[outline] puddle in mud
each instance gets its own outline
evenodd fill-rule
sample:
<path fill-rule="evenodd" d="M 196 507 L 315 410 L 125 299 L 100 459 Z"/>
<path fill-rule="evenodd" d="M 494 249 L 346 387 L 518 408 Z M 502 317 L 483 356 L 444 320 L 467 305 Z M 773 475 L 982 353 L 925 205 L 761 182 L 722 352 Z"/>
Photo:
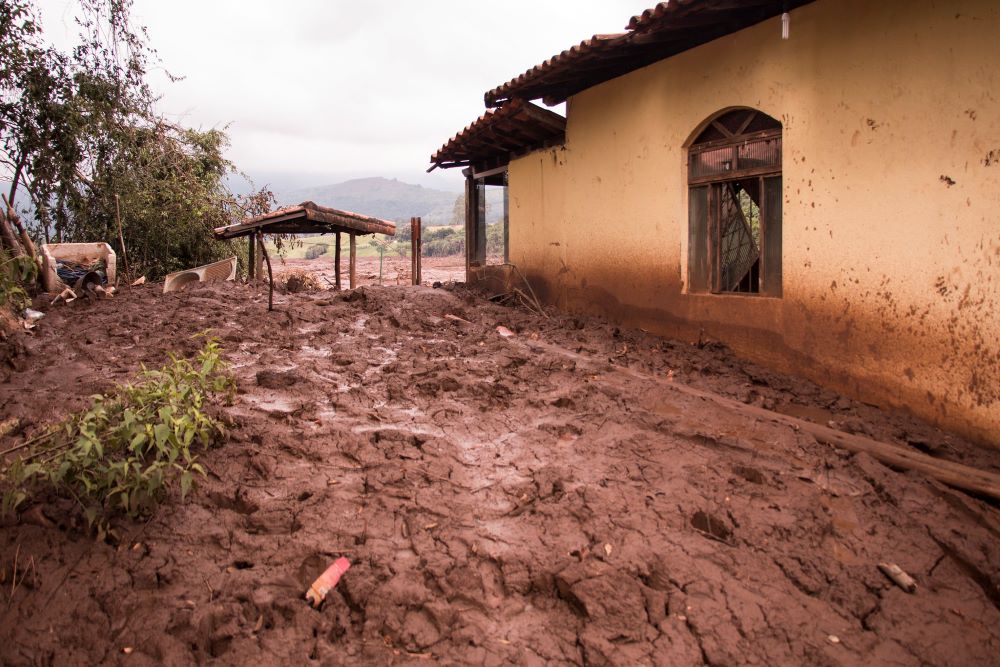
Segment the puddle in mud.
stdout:
<path fill-rule="evenodd" d="M 732 530 L 725 521 L 709 513 L 702 511 L 697 511 L 692 516 L 690 522 L 693 527 L 703 534 L 727 543 L 732 535 Z"/>
<path fill-rule="evenodd" d="M 318 333 L 322 328 L 323 325 L 320 322 L 315 324 L 310 324 L 302 326 L 296 329 L 296 335 L 306 335 Z"/>
<path fill-rule="evenodd" d="M 314 421 L 319 422 L 325 422 L 334 420 L 338 415 L 336 408 L 332 407 L 324 409 L 317 410 Z"/>
<path fill-rule="evenodd" d="M 275 414 L 291 414 L 297 411 L 300 407 L 300 403 L 290 398 L 274 395 L 273 393 L 267 396 L 246 395 L 242 398 L 255 408 L 268 413 Z"/>
<path fill-rule="evenodd" d="M 303 357 L 320 358 L 326 358 L 332 356 L 332 350 L 325 348 L 319 348 L 307 345 L 303 345 L 299 350 L 299 354 Z"/>

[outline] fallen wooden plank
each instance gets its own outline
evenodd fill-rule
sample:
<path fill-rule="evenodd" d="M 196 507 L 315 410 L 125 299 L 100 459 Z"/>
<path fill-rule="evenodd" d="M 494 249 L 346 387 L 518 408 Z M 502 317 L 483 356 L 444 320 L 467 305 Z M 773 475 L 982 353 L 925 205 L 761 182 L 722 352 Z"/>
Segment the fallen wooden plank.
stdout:
<path fill-rule="evenodd" d="M 858 435 L 845 433 L 825 426 L 766 409 L 754 406 L 711 392 L 702 390 L 626 367 L 604 364 L 554 345 L 540 341 L 534 341 L 529 344 L 523 344 L 527 349 L 542 348 L 606 372 L 616 372 L 633 378 L 652 382 L 677 393 L 695 397 L 715 404 L 729 412 L 785 425 L 812 436 L 819 442 L 854 452 L 866 453 L 882 463 L 918 472 L 952 487 L 1000 500 L 1000 475 L 957 463 L 929 456 L 920 452 Z"/>
<path fill-rule="evenodd" d="M 855 452 L 863 452 L 886 464 L 919 472 L 950 486 L 1000 499 L 1000 475 L 934 457 L 909 449 L 858 435 L 845 433 L 829 427 L 743 403 L 723 396 L 684 385 L 661 380 L 662 384 L 671 387 L 678 392 L 710 401 L 730 411 L 765 420 L 784 424 L 812 436 L 819 442 Z"/>

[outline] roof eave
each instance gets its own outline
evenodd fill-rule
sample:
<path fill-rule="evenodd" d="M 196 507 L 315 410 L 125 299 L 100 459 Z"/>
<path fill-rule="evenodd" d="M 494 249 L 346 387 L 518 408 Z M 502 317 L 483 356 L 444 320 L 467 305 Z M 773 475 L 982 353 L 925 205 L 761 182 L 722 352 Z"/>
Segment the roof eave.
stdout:
<path fill-rule="evenodd" d="M 661 3 L 630 20 L 627 33 L 616 35 L 597 35 L 566 50 L 484 94 L 486 107 L 498 107 L 514 99 L 534 100 L 541 99 L 549 106 L 557 104 L 586 89 L 723 37 L 809 3 L 816 0 L 675 0 Z"/>

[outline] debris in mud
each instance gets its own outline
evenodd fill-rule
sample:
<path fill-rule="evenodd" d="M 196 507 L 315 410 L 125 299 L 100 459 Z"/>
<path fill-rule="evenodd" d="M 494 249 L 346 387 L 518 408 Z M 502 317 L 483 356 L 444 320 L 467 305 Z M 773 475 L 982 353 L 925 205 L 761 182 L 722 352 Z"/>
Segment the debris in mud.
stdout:
<path fill-rule="evenodd" d="M 330 590 L 336 586 L 343 574 L 347 572 L 351 565 L 350 561 L 344 557 L 340 557 L 323 572 L 310 586 L 305 595 L 311 606 L 318 609 L 325 599 Z"/>
<path fill-rule="evenodd" d="M 54 306 L 62 300 L 66 303 L 70 303 L 78 298 L 77 294 L 72 289 L 67 287 L 60 292 L 52 301 L 50 305 Z"/>
<path fill-rule="evenodd" d="M 321 285 L 314 275 L 310 272 L 301 269 L 287 272 L 283 274 L 279 283 L 279 287 L 290 293 L 295 293 L 316 291 L 321 289 Z"/>
<path fill-rule="evenodd" d="M 23 312 L 24 319 L 28 322 L 35 322 L 41 319 L 45 316 L 45 313 L 30 308 L 26 308 Z"/>
<path fill-rule="evenodd" d="M 912 594 L 916 592 L 917 586 L 916 582 L 905 572 L 900 567 L 894 563 L 880 562 L 877 568 L 898 586 L 908 593 Z"/>
<path fill-rule="evenodd" d="M 749 466 L 737 465 L 733 467 L 733 472 L 745 480 L 753 484 L 761 485 L 765 484 L 765 478 L 762 472 L 756 468 Z"/>
<path fill-rule="evenodd" d="M 18 429 L 20 425 L 20 419 L 13 417 L 0 421 L 0 438 L 5 437 Z"/>
<path fill-rule="evenodd" d="M 299 375 L 296 370 L 276 371 L 264 369 L 256 373 L 256 382 L 261 387 L 271 389 L 282 389 L 290 387 L 296 384 L 299 380 Z"/>
<path fill-rule="evenodd" d="M 699 511 L 694 513 L 691 519 L 691 525 L 698 531 L 707 537 L 726 543 L 728 543 L 732 534 L 732 530 L 725 522 L 711 514 L 703 511 Z"/>

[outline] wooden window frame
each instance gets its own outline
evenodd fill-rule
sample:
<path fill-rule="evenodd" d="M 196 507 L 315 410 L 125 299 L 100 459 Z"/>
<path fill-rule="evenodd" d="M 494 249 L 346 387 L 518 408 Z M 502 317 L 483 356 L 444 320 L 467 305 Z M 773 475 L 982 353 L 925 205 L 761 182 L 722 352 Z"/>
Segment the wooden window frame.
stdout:
<path fill-rule="evenodd" d="M 688 148 L 689 226 L 688 267 L 688 292 L 746 296 L 781 297 L 782 157 L 782 128 L 777 120 L 751 109 L 741 109 L 721 114 L 705 125 L 702 136 L 710 132 L 727 135 L 723 138 L 695 142 Z M 756 181 L 758 201 L 754 202 L 759 210 L 759 239 L 756 243 L 757 258 L 740 281 L 752 275 L 755 267 L 757 272 L 755 289 L 749 291 L 727 288 L 721 283 L 725 268 L 722 264 L 724 225 L 722 210 L 723 189 L 734 182 Z M 733 169 L 696 176 L 696 159 L 701 154 L 731 147 Z M 761 166 L 740 167 L 739 147 L 760 141 L 778 143 L 763 148 L 775 163 Z M 742 132 L 756 119 L 773 127 L 748 133 Z M 730 122 L 741 120 L 735 132 L 719 121 L 727 116 Z M 697 168 L 705 170 L 703 161 Z M 742 120 L 735 114 L 746 114 Z"/>

